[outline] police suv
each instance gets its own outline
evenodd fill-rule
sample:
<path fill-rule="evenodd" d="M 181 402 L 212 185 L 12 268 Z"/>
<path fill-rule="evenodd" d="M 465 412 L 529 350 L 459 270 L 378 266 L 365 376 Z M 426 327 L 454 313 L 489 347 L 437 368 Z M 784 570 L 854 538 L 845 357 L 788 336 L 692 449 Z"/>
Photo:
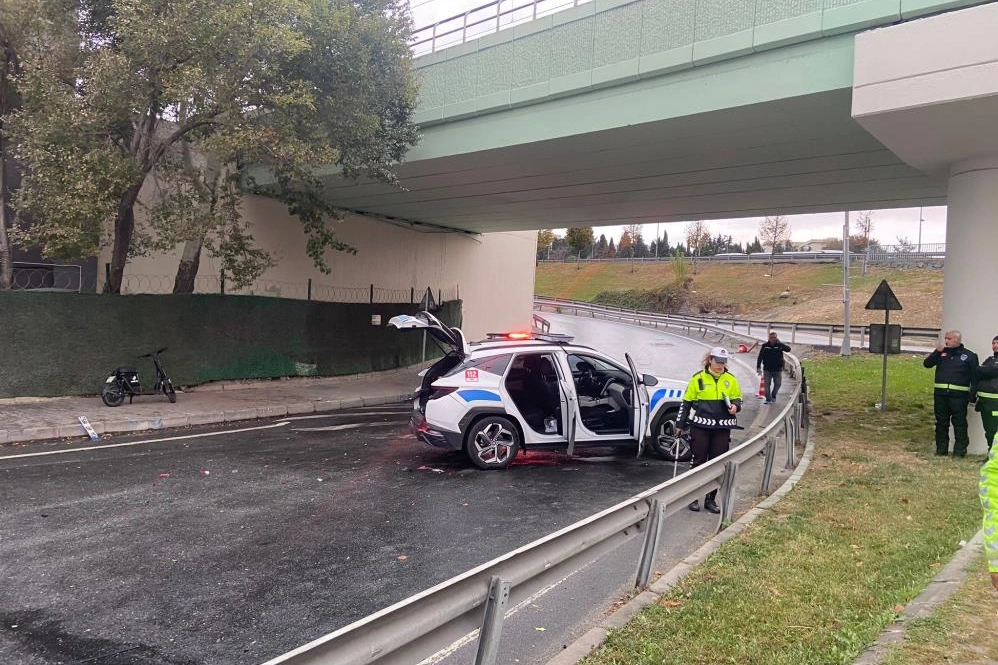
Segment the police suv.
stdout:
<path fill-rule="evenodd" d="M 571 336 L 535 333 L 497 333 L 480 342 L 469 343 L 460 329 L 447 326 L 427 311 L 414 315 L 394 316 L 388 324 L 400 330 L 423 330 L 439 342 L 446 355 L 423 372 L 421 385 L 416 389 L 410 426 L 419 440 L 437 447 L 464 451 L 474 464 L 483 470 L 508 468 L 519 451 L 529 448 L 564 449 L 571 456 L 577 446 L 636 444 L 639 457 L 647 447 L 666 460 L 686 461 L 690 454 L 687 440 L 672 435 L 685 383 L 638 373 L 630 356 L 625 354 L 626 365 L 590 347 L 573 344 Z"/>

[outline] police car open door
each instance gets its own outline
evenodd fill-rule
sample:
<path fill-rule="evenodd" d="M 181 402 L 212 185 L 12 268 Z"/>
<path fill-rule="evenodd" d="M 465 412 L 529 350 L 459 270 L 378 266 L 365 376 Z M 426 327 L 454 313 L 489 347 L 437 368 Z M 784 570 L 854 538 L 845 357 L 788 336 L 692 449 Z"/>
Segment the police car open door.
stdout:
<path fill-rule="evenodd" d="M 650 399 L 646 387 L 643 382 L 643 376 L 638 373 L 634 363 L 629 354 L 624 354 L 631 374 L 633 387 L 631 403 L 632 401 L 631 434 L 638 443 L 638 456 L 642 456 L 645 446 L 645 435 L 648 425 Z"/>

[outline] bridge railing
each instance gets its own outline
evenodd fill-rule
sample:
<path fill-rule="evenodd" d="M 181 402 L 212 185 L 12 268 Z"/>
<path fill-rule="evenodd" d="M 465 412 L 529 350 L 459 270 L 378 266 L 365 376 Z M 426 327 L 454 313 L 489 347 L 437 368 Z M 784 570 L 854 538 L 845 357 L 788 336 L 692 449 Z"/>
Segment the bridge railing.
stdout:
<path fill-rule="evenodd" d="M 475 665 L 495 665 L 505 617 L 519 603 L 629 541 L 640 538 L 632 585 L 639 589 L 648 586 L 657 556 L 668 533 L 662 528 L 666 517 L 686 508 L 688 503 L 717 488 L 721 494 L 721 526 L 733 520 L 735 489 L 748 485 L 751 495 L 768 495 L 777 459 L 784 459 L 787 470 L 796 466 L 807 427 L 807 394 L 799 359 L 787 353 L 789 373 L 795 380 L 789 401 L 761 431 L 706 464 L 678 475 L 673 465 L 673 477 L 622 502 L 459 575 L 265 663 L 269 665 L 330 665 L 409 664 L 423 661 L 460 640 L 479 640 Z M 763 453 L 761 480 L 745 481 L 747 474 L 738 472 Z"/>
<path fill-rule="evenodd" d="M 414 30 L 410 46 L 416 56 L 430 53 L 533 20 L 537 18 L 586 3 L 593 0 L 494 0 L 437 22 Z"/>

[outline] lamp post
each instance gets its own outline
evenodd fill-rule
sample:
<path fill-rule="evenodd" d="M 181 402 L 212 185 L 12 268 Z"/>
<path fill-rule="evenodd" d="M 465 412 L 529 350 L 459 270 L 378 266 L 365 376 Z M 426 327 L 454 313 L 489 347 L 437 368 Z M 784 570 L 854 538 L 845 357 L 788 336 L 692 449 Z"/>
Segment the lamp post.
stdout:
<path fill-rule="evenodd" d="M 840 355 L 845 356 L 849 356 L 851 351 L 850 346 L 850 320 L 849 316 L 850 300 L 849 269 L 850 258 L 849 241 L 850 226 L 849 217 L 849 211 L 844 212 L 843 237 L 842 261 L 843 271 L 843 294 L 844 316 L 843 337 L 841 346 Z"/>
<path fill-rule="evenodd" d="M 918 252 L 920 255 L 922 250 L 921 248 L 922 228 L 922 224 L 924 220 L 923 217 L 923 209 L 924 208 L 920 207 L 919 218 L 918 246 Z"/>

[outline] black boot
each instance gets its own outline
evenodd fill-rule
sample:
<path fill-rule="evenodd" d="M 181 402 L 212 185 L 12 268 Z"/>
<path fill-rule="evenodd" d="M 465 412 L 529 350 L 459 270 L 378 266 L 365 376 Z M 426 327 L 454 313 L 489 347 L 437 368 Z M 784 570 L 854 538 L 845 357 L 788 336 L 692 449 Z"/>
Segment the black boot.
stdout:
<path fill-rule="evenodd" d="M 698 500 L 695 500 L 688 505 L 689 510 L 696 512 L 700 512 L 700 505 Z"/>
<path fill-rule="evenodd" d="M 721 512 L 719 507 L 716 502 L 714 496 L 707 496 L 705 500 L 704 505 L 705 510 L 709 512 L 714 514 L 718 514 Z"/>

